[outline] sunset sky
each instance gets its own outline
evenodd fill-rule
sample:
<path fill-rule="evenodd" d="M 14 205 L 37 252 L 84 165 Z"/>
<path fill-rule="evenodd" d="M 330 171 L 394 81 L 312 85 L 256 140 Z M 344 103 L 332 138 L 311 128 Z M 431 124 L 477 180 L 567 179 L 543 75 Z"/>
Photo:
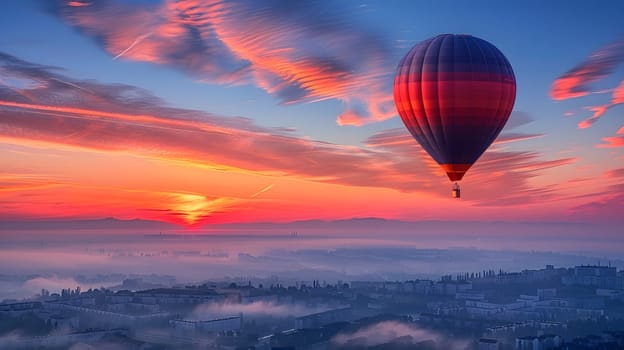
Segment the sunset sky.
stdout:
<path fill-rule="evenodd" d="M 393 1 L 201 1 L 96 0 L 62 1 L 7 0 L 0 5 L 0 221 L 69 220 L 104 218 L 160 220 L 191 228 L 234 222 L 285 222 L 310 219 L 332 220 L 359 217 L 375 217 L 399 220 L 573 222 L 624 224 L 624 1 Z M 493 43 L 508 57 L 517 78 L 517 96 L 514 110 L 503 132 L 462 181 L 462 200 L 451 199 L 449 179 L 410 136 L 397 114 L 392 97 L 392 81 L 398 61 L 414 44 L 441 33 L 468 33 Z"/>

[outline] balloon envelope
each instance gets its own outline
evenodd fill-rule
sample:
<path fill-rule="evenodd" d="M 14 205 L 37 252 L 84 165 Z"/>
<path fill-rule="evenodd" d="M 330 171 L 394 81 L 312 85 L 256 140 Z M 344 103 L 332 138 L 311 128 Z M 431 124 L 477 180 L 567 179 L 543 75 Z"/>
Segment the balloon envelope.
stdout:
<path fill-rule="evenodd" d="M 406 127 L 412 135 L 437 163 L 441 165 L 451 181 L 459 181 L 496 138 L 508 119 L 514 104 L 516 92 L 515 78 L 511 65 L 505 57 L 495 46 L 484 40 L 468 35 L 443 34 L 424 41 L 414 46 L 399 63 L 394 82 L 394 98 L 397 109 Z"/>

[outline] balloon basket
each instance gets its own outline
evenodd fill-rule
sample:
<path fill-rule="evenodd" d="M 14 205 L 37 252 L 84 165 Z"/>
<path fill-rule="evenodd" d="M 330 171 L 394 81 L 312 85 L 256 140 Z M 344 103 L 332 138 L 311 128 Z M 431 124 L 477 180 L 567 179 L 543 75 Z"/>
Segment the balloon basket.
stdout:
<path fill-rule="evenodd" d="M 452 189 L 452 198 L 461 198 L 461 194 L 459 185 L 456 183 L 455 183 Z"/>

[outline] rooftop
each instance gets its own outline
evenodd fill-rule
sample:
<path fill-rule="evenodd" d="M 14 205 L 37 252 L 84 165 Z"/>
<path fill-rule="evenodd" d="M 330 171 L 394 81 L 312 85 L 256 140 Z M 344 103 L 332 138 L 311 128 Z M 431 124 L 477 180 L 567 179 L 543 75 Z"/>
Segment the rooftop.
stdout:
<path fill-rule="evenodd" d="M 157 289 L 152 289 L 140 291 L 136 292 L 136 294 L 167 294 L 188 295 L 220 295 L 211 289 L 193 288 L 155 288 Z"/>

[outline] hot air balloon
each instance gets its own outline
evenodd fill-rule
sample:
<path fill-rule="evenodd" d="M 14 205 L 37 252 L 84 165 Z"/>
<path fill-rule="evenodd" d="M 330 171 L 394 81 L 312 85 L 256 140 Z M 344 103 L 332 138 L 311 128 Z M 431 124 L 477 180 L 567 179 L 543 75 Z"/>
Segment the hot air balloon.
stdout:
<path fill-rule="evenodd" d="M 516 92 L 515 78 L 511 65 L 502 53 L 492 44 L 482 39 L 468 35 L 443 34 L 424 41 L 414 46 L 403 58 L 398 65 L 394 82 L 394 99 L 399 114 L 407 129 L 429 155 L 440 165 L 454 184 L 452 197 L 460 197 L 458 182 L 496 138 L 507 121 L 514 105 Z"/>

